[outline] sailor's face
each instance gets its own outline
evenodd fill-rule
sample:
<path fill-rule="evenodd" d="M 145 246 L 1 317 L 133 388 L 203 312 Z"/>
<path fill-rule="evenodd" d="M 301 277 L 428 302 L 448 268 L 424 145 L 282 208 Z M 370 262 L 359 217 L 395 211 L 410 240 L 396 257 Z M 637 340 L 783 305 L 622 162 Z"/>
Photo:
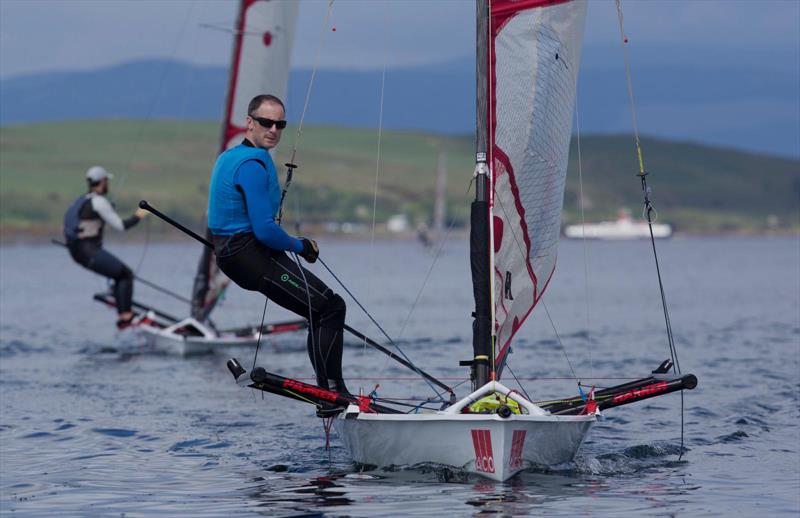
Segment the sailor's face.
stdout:
<path fill-rule="evenodd" d="M 109 187 L 109 178 L 105 178 L 101 180 L 101 181 L 98 189 L 100 194 L 104 195 L 108 193 Z"/>
<path fill-rule="evenodd" d="M 278 128 L 276 124 L 272 124 L 269 128 L 265 127 L 253 118 L 253 116 L 262 119 L 269 119 L 272 121 L 280 121 L 284 120 L 285 115 L 283 107 L 278 104 L 270 102 L 264 102 L 252 115 L 247 117 L 247 134 L 250 141 L 257 147 L 265 149 L 270 149 L 276 146 L 279 142 L 282 134 L 282 130 Z"/>

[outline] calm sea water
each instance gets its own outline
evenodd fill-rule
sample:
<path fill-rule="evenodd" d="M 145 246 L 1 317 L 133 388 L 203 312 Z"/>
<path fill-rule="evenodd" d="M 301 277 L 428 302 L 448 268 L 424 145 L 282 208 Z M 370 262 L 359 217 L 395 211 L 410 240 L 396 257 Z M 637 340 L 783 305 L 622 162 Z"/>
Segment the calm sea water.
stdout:
<path fill-rule="evenodd" d="M 104 281 L 72 264 L 64 250 L 50 245 L 0 247 L 0 515 L 323 516 L 434 515 L 663 516 L 687 515 L 798 516 L 800 502 L 800 241 L 796 238 L 755 239 L 675 239 L 658 245 L 681 368 L 698 376 L 699 388 L 685 394 L 685 453 L 680 460 L 681 398 L 675 394 L 607 411 L 607 419 L 596 426 L 573 464 L 555 470 L 524 473 L 504 485 L 438 468 L 356 471 L 335 436 L 326 450 L 323 426 L 307 405 L 238 388 L 225 368 L 226 354 L 186 360 L 147 353 L 134 337 L 113 331 L 114 314 L 91 300 L 91 293 L 105 289 Z M 517 340 L 510 366 L 534 399 L 570 395 L 577 391 L 567 357 L 580 380 L 601 386 L 616 383 L 605 378 L 643 376 L 669 356 L 651 252 L 647 243 L 565 243 L 544 306 L 537 309 Z M 469 358 L 471 296 L 466 242 L 449 243 L 438 258 L 413 242 L 321 242 L 323 258 L 416 362 L 456 384 L 468 374 L 457 361 Z M 145 278 L 187 294 L 200 248 L 189 243 L 137 245 L 110 245 Z M 344 353 L 349 387 L 379 388 L 382 396 L 430 395 L 429 388 L 378 354 L 353 342 Z M 265 341 L 258 362 L 269 370 L 301 378 L 312 375 L 301 336 L 282 335 Z M 233 288 L 217 313 L 218 324 L 258 323 L 264 305 L 260 298 Z M 184 305 L 138 284 L 136 298 L 184 315 Z M 376 337 L 379 333 L 351 302 L 348 322 Z M 249 368 L 252 350 L 232 352 Z M 269 306 L 268 321 L 287 315 Z"/>

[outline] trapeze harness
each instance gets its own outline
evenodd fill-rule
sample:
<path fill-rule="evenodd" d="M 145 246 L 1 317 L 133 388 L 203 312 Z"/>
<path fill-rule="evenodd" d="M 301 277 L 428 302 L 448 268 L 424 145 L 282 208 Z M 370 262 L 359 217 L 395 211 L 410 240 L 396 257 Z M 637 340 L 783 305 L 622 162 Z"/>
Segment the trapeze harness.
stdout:
<path fill-rule="evenodd" d="M 134 226 L 141 220 L 135 215 L 123 220 L 117 215 L 109 201 L 103 196 L 97 193 L 91 192 L 76 199 L 66 212 L 64 218 L 64 234 L 71 257 L 79 264 L 88 269 L 113 280 L 113 292 L 117 305 L 118 314 L 131 311 L 133 288 L 133 272 L 117 258 L 102 248 L 103 229 L 106 223 L 118 230 L 123 231 Z"/>
<path fill-rule="evenodd" d="M 217 160 L 211 175 L 208 214 L 208 226 L 215 249 L 216 261 L 220 269 L 239 286 L 247 290 L 260 292 L 279 305 L 305 318 L 311 317 L 307 342 L 308 354 L 315 371 L 318 386 L 340 392 L 347 392 L 342 377 L 343 332 L 346 310 L 345 302 L 322 281 L 304 267 L 301 274 L 299 266 L 285 251 L 300 253 L 303 247 L 300 240 L 287 234 L 276 222 L 281 192 L 274 163 L 267 150 L 254 147 L 246 138 L 243 143 L 222 153 Z"/>

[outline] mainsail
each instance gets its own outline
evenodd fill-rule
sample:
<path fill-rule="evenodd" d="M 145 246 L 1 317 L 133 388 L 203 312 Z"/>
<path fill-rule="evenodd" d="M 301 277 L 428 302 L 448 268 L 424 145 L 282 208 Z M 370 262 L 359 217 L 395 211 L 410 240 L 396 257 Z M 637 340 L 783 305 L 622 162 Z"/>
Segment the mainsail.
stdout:
<path fill-rule="evenodd" d="M 493 261 L 493 296 L 496 352 L 495 367 L 498 379 L 505 364 L 511 340 L 542 296 L 555 269 L 572 123 L 586 5 L 583 0 L 495 0 L 490 3 L 488 98 L 489 158 L 493 187 L 490 198 L 490 209 Z"/>
<path fill-rule="evenodd" d="M 275 95 L 285 101 L 290 65 L 291 49 L 298 6 L 296 2 L 273 0 L 241 0 L 234 32 L 233 51 L 220 140 L 220 152 L 239 143 L 245 130 L 244 124 L 247 114 L 248 103 L 254 96 L 265 93 Z M 205 321 L 224 291 L 229 281 L 217 268 L 211 251 L 205 247 L 194 282 L 192 301 L 192 316 L 198 320 Z"/>

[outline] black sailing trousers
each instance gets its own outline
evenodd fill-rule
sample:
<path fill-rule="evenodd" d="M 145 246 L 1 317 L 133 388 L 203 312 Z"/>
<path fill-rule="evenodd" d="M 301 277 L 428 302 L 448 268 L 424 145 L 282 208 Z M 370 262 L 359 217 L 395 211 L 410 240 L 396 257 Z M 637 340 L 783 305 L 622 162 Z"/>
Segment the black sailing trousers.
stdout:
<path fill-rule="evenodd" d="M 260 292 L 282 307 L 304 318 L 310 318 L 307 345 L 309 357 L 315 372 L 318 386 L 342 392 L 346 390 L 342 381 L 343 329 L 345 323 L 346 307 L 344 300 L 330 289 L 326 284 L 305 268 L 301 271 L 297 264 L 286 252 L 268 249 L 253 237 L 244 242 L 239 238 L 239 245 L 233 253 L 228 246 L 216 246 L 217 264 L 222 271 L 239 286 L 247 290 Z M 216 241 L 220 241 L 220 236 L 214 236 Z"/>
<path fill-rule="evenodd" d="M 124 263 L 101 247 L 100 243 L 95 240 L 82 239 L 69 242 L 67 246 L 71 256 L 77 263 L 88 269 L 113 280 L 113 286 L 112 291 L 116 302 L 118 314 L 131 311 L 133 291 L 133 272 Z"/>

